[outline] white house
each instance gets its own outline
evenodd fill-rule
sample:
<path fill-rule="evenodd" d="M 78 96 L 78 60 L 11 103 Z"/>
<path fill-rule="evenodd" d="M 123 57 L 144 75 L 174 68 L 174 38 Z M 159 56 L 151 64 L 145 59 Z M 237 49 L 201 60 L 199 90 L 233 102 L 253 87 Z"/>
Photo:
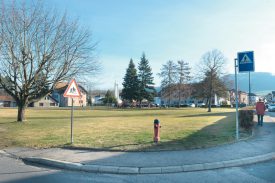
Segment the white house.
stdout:
<path fill-rule="evenodd" d="M 55 87 L 53 92 L 52 93 L 52 97 L 58 102 L 60 107 L 65 107 L 72 106 L 72 100 L 69 98 L 64 97 L 63 95 L 68 86 L 68 83 L 63 82 L 61 83 L 57 83 L 57 85 Z M 78 98 L 74 98 L 74 106 L 82 106 L 82 107 L 87 105 L 87 91 L 80 85 L 78 85 L 78 86 L 80 90 L 81 96 Z"/>

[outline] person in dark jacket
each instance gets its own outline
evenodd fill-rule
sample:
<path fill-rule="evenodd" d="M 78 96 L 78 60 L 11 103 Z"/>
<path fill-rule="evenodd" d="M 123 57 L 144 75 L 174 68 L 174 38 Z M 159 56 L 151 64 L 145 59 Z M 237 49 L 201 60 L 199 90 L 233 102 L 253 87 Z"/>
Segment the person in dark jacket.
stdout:
<path fill-rule="evenodd" d="M 256 104 L 256 111 L 258 118 L 258 125 L 259 125 L 263 126 L 263 117 L 265 113 L 266 107 L 263 101 L 261 100 L 263 99 L 259 99 L 259 100 Z"/>

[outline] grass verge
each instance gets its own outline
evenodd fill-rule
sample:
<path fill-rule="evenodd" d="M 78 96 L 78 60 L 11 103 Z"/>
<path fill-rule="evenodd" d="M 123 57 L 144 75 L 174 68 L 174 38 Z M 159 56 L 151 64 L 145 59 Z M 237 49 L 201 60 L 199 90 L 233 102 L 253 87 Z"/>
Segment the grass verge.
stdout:
<path fill-rule="evenodd" d="M 75 110 L 74 115 L 74 142 L 73 147 L 91 148 L 109 150 L 141 151 L 154 150 L 171 150 L 201 148 L 215 146 L 221 144 L 233 142 L 235 139 L 235 114 L 233 109 L 224 109 L 214 108 L 212 113 L 207 113 L 206 109 L 196 108 L 184 108 L 182 109 L 159 109 L 149 110 L 151 109 L 137 110 L 111 110 L 107 109 L 95 110 Z M 17 111 L 16 109 L 0 109 L 0 148 L 5 148 L 15 146 L 39 148 L 60 147 L 70 147 L 70 109 L 37 109 L 29 108 L 26 112 L 27 121 L 23 123 L 15 122 Z M 153 121 L 157 117 L 161 123 L 161 142 L 157 145 L 153 145 Z M 250 133 L 245 131 L 241 131 L 242 138 L 246 138 Z"/>

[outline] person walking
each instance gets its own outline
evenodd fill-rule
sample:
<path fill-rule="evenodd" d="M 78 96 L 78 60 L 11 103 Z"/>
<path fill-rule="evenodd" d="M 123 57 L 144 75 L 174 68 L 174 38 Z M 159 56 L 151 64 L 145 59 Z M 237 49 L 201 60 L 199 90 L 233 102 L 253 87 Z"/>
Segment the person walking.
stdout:
<path fill-rule="evenodd" d="M 258 118 L 258 125 L 259 125 L 263 126 L 263 117 L 265 113 L 266 107 L 263 101 L 261 100 L 263 99 L 259 99 L 259 100 L 256 104 L 256 111 Z"/>

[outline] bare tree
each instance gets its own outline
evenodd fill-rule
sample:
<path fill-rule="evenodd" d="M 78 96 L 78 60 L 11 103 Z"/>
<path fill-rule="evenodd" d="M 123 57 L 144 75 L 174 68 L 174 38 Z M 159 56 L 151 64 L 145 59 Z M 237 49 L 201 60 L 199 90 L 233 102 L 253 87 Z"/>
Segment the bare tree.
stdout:
<path fill-rule="evenodd" d="M 191 68 L 189 67 L 189 63 L 187 62 L 182 61 L 184 60 L 180 60 L 178 61 L 177 70 L 177 91 L 178 101 L 178 105 L 180 108 L 181 99 L 184 98 L 185 98 L 191 95 L 191 87 L 190 83 L 189 83 L 191 79 L 190 73 Z"/>
<path fill-rule="evenodd" d="M 175 88 L 176 81 L 177 75 L 177 66 L 173 61 L 169 60 L 166 64 L 162 65 L 161 72 L 157 75 L 162 78 L 161 83 L 161 96 L 167 98 L 168 98 L 168 104 L 171 105 L 171 99 L 173 92 Z"/>
<path fill-rule="evenodd" d="M 226 92 L 226 85 L 223 79 L 222 80 L 223 71 L 225 66 L 225 62 L 226 60 L 222 52 L 218 50 L 213 50 L 204 54 L 202 57 L 200 65 L 200 73 L 198 74 L 202 73 L 203 75 L 203 79 L 200 86 L 202 86 L 201 90 L 203 90 L 203 95 L 205 95 L 207 99 L 208 111 L 209 112 L 211 112 L 211 109 L 212 99 L 215 94 L 222 95 Z"/>
<path fill-rule="evenodd" d="M 5 5 L 2 2 L 0 17 L 0 86 L 4 88 L 6 92 L 14 98 L 18 106 L 18 115 L 17 120 L 22 122 L 25 118 L 25 109 L 29 103 L 43 97 L 51 92 L 56 84 L 61 81 L 68 80 L 73 77 L 78 77 L 80 72 L 82 75 L 95 73 L 98 68 L 98 63 L 94 60 L 92 56 L 95 46 L 91 41 L 91 35 L 88 29 L 81 28 L 76 20 L 71 21 L 66 14 L 60 16 L 54 11 L 47 11 L 42 2 L 27 5 L 23 3 L 19 4 L 14 3 Z"/>

